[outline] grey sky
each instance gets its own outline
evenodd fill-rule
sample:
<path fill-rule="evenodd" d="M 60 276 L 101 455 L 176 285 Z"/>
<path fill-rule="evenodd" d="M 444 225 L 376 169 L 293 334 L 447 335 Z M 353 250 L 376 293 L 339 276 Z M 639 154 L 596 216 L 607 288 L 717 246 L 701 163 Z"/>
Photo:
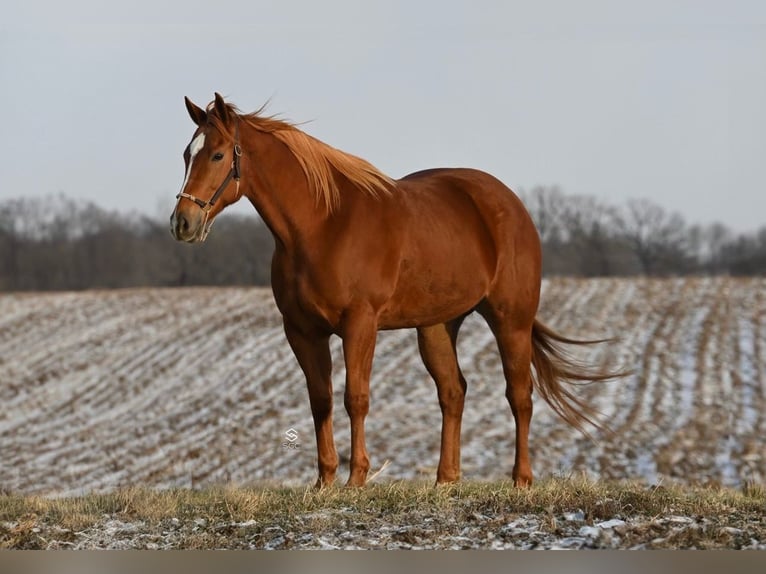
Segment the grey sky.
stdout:
<path fill-rule="evenodd" d="M 169 207 L 183 177 L 182 152 L 194 130 L 183 105 L 184 94 L 203 106 L 217 90 L 248 112 L 273 96 L 271 110 L 297 121 L 312 120 L 304 129 L 327 143 L 364 157 L 395 178 L 422 168 L 448 165 L 477 167 L 493 173 L 514 188 L 558 184 L 565 192 L 591 194 L 618 204 L 631 197 L 648 197 L 696 222 L 721 221 L 740 231 L 766 224 L 766 2 L 754 1 L 534 2 L 364 1 L 280 2 L 126 2 L 114 7 L 104 2 L 12 0 L 2 11 L 0 32 L 0 109 L 5 111 L 0 139 L 0 199 L 58 192 L 92 200 L 107 208 L 138 209 L 154 215 Z"/>

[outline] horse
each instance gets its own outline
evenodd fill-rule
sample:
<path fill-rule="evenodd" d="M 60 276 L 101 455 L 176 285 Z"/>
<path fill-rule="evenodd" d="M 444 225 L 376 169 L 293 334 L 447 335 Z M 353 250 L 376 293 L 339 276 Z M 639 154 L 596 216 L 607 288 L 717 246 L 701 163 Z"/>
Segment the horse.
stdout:
<path fill-rule="evenodd" d="M 185 106 L 196 128 L 184 152 L 185 177 L 170 219 L 170 232 L 176 240 L 192 243 L 205 241 L 218 214 L 244 196 L 250 201 L 275 239 L 270 276 L 274 298 L 281 314 L 286 338 L 305 376 L 316 438 L 318 476 L 317 489 L 334 483 L 338 466 L 332 421 L 333 403 L 329 338 L 334 335 L 341 337 L 346 372 L 344 405 L 350 419 L 351 445 L 348 486 L 364 486 L 370 466 L 365 440 L 365 419 L 370 407 L 370 375 L 378 331 L 415 327 L 420 355 L 435 384 L 442 417 L 440 454 L 436 484 L 455 482 L 460 479 L 460 433 L 467 383 L 458 362 L 456 347 L 459 330 L 466 316 L 477 311 L 486 321 L 498 344 L 505 381 L 505 393 L 515 421 L 515 457 L 512 474 L 515 486 L 529 486 L 533 481 L 528 442 L 533 406 L 533 388 L 568 423 L 584 432 L 586 424 L 601 428 L 593 409 L 568 388 L 571 383 L 612 379 L 612 373 L 593 372 L 567 355 L 565 346 L 595 343 L 565 337 L 536 319 L 541 287 L 541 245 L 537 229 L 520 199 L 503 182 L 480 170 L 464 168 L 427 169 L 394 180 L 365 160 L 335 148 L 305 133 L 294 123 L 264 113 L 264 107 L 246 115 L 217 93 L 205 110 L 185 97 Z"/>

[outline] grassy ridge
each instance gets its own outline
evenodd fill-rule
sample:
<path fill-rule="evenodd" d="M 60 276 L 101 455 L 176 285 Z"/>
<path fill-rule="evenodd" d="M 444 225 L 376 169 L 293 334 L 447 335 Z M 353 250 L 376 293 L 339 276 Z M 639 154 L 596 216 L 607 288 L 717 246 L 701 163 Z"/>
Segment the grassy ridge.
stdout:
<path fill-rule="evenodd" d="M 58 499 L 12 495 L 0 495 L 0 548 L 127 547 L 166 548 L 467 547 L 536 547 L 564 539 L 576 546 L 582 538 L 586 547 L 742 547 L 766 542 L 766 493 L 761 487 L 749 487 L 741 491 L 673 486 L 648 487 L 635 483 L 606 483 L 575 479 L 549 479 L 529 489 L 515 489 L 510 482 L 466 483 L 436 488 L 426 483 L 400 482 L 374 484 L 364 489 L 331 488 L 320 491 L 302 488 L 258 487 L 246 488 L 220 487 L 201 490 L 153 490 L 134 487 L 109 493 Z M 617 534 L 602 540 L 601 531 L 591 526 L 618 518 Z"/>

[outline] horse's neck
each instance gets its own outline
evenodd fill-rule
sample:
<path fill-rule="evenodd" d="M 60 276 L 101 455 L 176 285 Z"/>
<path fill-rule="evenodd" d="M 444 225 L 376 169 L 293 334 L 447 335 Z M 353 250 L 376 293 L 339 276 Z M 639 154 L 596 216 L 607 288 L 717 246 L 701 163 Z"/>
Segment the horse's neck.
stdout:
<path fill-rule="evenodd" d="M 311 235 L 318 231 L 326 217 L 323 209 L 317 206 L 313 195 L 297 160 L 283 143 L 279 142 L 274 136 L 249 128 L 252 132 L 249 143 L 243 140 L 243 152 L 246 162 L 242 162 L 242 179 L 245 186 L 244 194 L 251 202 L 278 242 L 290 250 L 298 248 L 311 240 Z"/>

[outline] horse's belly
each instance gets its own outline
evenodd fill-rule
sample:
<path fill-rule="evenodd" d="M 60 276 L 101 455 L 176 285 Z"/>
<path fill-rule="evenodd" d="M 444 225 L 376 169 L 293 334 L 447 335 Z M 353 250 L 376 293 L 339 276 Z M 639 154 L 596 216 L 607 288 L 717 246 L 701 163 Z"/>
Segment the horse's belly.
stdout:
<path fill-rule="evenodd" d="M 410 309 L 406 308 L 396 308 L 386 309 L 380 316 L 378 327 L 382 330 L 386 330 L 417 327 L 444 323 L 470 312 L 479 302 L 480 298 L 468 299 L 448 305 L 436 306 L 429 308 Z"/>
<path fill-rule="evenodd" d="M 436 273 L 427 268 L 408 276 L 401 277 L 394 294 L 384 306 L 379 316 L 380 329 L 391 329 L 431 325 L 448 321 L 469 312 L 486 296 L 492 276 L 482 270 L 470 272 L 465 270 L 456 269 L 450 273 Z"/>
<path fill-rule="evenodd" d="M 422 223 L 410 231 L 406 242 L 402 249 L 398 273 L 392 295 L 384 306 L 380 315 L 381 328 L 394 328 L 436 324 L 451 320 L 470 311 L 487 295 L 494 276 L 497 262 L 494 242 L 479 214 L 471 203 L 459 209 L 443 210 L 431 218 L 424 218 Z"/>

